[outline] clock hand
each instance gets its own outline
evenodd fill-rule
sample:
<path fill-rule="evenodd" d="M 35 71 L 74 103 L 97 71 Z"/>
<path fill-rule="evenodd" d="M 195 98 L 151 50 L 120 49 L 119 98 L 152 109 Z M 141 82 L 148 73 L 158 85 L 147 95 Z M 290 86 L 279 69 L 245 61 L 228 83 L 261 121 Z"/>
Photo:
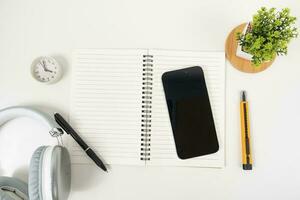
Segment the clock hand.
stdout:
<path fill-rule="evenodd" d="M 41 62 L 40 62 L 45 72 L 46 71 L 47 71 L 45 64 L 45 62 L 43 61 Z"/>
<path fill-rule="evenodd" d="M 44 70 L 47 72 L 51 72 L 52 73 L 54 72 L 50 70 L 45 67 Z"/>
<path fill-rule="evenodd" d="M 53 73 L 54 72 L 46 68 L 46 64 L 44 60 L 42 62 L 42 66 L 45 72 L 49 72 Z"/>

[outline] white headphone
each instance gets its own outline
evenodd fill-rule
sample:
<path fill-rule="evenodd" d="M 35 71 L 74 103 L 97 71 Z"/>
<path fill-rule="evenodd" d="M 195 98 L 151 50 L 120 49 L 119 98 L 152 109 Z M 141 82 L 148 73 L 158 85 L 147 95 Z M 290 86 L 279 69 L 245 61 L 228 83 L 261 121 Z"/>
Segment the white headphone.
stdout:
<path fill-rule="evenodd" d="M 0 176 L 0 200 L 63 200 L 67 199 L 70 191 L 71 179 L 71 172 L 70 157 L 66 148 L 57 144 L 56 146 L 41 146 L 35 151 L 30 161 L 28 185 L 22 181 L 16 178 Z M 0 126 L 8 121 L 18 117 L 29 117 L 42 122 L 49 128 L 49 133 L 54 137 L 62 136 L 63 132 L 57 123 L 47 114 L 32 108 L 26 107 L 11 107 L 0 110 Z"/>

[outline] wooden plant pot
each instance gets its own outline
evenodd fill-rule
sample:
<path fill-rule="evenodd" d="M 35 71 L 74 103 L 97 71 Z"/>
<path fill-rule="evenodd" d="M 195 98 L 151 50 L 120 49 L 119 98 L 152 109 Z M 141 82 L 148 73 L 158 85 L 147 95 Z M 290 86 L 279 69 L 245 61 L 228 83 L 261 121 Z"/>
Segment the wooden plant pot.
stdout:
<path fill-rule="evenodd" d="M 240 71 L 248 73 L 257 73 L 263 71 L 269 67 L 270 66 L 271 66 L 275 59 L 271 60 L 272 61 L 262 63 L 260 66 L 256 66 L 251 63 L 251 61 L 237 56 L 236 54 L 238 45 L 238 42 L 236 36 L 237 32 L 243 32 L 244 29 L 247 24 L 248 23 L 243 23 L 232 30 L 228 36 L 226 41 L 225 48 L 226 57 L 232 65 L 233 66 Z"/>

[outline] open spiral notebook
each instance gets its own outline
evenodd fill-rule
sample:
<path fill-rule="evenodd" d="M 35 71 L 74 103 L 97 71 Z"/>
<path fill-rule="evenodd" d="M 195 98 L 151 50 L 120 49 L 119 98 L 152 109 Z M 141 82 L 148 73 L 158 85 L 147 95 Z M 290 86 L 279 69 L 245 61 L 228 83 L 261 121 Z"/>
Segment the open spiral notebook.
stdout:
<path fill-rule="evenodd" d="M 88 144 L 101 155 L 105 163 L 110 164 L 179 166 L 208 167 L 224 167 L 225 152 L 224 148 L 225 132 L 225 60 L 223 52 L 206 52 L 163 50 L 141 49 L 134 50 L 130 49 L 82 49 L 74 51 L 73 58 L 72 87 L 70 117 L 70 122 Z M 175 146 L 161 79 L 161 76 L 164 72 L 192 66 L 199 66 L 203 68 L 215 122 L 220 148 L 217 153 L 190 159 L 182 160 L 177 157 Z M 92 163 L 78 145 L 74 142 L 69 146 L 73 163 Z"/>

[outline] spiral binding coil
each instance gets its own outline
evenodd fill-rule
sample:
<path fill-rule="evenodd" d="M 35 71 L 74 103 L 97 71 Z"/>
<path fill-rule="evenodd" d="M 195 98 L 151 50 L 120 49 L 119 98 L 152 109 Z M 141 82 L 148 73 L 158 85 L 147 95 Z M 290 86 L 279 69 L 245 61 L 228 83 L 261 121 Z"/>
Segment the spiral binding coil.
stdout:
<path fill-rule="evenodd" d="M 152 97 L 153 75 L 153 56 L 151 55 L 143 55 L 143 63 L 142 94 L 142 111 L 141 118 L 142 116 L 141 125 L 141 160 L 146 160 L 144 161 L 150 160 L 150 154 L 151 146 L 150 148 L 151 136 L 151 119 Z"/>

